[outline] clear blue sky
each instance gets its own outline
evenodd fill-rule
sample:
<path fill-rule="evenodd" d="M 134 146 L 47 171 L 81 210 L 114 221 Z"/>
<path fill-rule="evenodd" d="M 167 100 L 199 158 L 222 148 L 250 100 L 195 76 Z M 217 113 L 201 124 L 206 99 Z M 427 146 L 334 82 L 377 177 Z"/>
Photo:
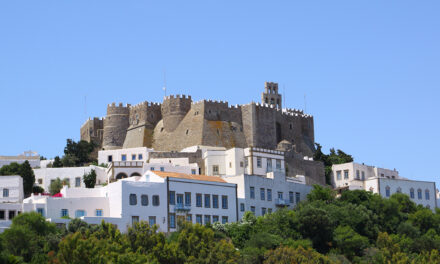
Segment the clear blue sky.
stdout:
<path fill-rule="evenodd" d="M 79 128 L 88 116 L 105 116 L 106 104 L 114 101 L 135 104 L 146 100 L 158 102 L 162 100 L 163 73 L 166 68 L 168 92 L 175 94 L 191 94 L 194 99 L 215 99 L 237 104 L 259 101 L 264 81 L 275 81 L 285 88 L 286 103 L 288 107 L 304 108 L 304 93 L 307 99 L 307 112 L 314 115 L 316 142 L 321 143 L 326 151 L 333 146 L 353 155 L 356 161 L 399 170 L 402 176 L 415 179 L 436 181 L 439 187 L 440 83 L 440 1 L 161 1 L 0 1 L 0 75 L 1 105 L 0 155 L 14 155 L 31 148 L 48 157 L 62 154 L 66 138 L 79 139 Z"/>

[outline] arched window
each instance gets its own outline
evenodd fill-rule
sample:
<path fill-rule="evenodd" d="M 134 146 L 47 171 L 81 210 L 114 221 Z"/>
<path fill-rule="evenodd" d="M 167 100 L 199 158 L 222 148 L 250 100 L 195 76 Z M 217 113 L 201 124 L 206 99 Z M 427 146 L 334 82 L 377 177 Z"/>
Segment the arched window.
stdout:
<path fill-rule="evenodd" d="M 390 197 L 390 187 L 388 186 L 386 186 L 386 197 Z"/>
<path fill-rule="evenodd" d="M 426 200 L 430 200 L 430 194 L 429 190 L 425 190 L 425 198 Z"/>
<path fill-rule="evenodd" d="M 410 198 L 412 199 L 416 198 L 415 197 L 414 189 L 412 187 L 410 190 Z"/>
<path fill-rule="evenodd" d="M 141 176 L 139 173 L 135 172 L 133 173 L 132 173 L 130 177 L 139 176 Z"/>
<path fill-rule="evenodd" d="M 418 189 L 417 193 L 418 191 L 418 199 L 421 200 L 422 198 L 422 190 L 420 189 Z"/>
<path fill-rule="evenodd" d="M 128 174 L 123 173 L 119 173 L 116 177 L 117 180 L 125 178 L 129 177 L 126 175 Z"/>

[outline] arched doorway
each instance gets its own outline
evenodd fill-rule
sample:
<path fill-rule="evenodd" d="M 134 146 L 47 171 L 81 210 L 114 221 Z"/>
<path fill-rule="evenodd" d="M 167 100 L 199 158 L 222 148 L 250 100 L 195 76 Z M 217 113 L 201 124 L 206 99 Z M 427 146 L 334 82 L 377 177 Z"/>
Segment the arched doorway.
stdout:
<path fill-rule="evenodd" d="M 120 173 L 116 176 L 116 180 L 123 179 L 124 178 L 128 178 L 127 174 L 123 173 Z"/>

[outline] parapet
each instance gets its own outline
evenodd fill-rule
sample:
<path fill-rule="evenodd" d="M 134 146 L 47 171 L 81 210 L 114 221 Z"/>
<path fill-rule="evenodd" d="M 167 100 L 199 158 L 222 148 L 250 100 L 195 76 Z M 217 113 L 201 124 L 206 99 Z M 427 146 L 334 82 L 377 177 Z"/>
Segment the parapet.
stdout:
<path fill-rule="evenodd" d="M 129 110 L 131 106 L 130 104 L 122 105 L 124 104 L 120 103 L 117 105 L 113 101 L 113 103 L 108 105 L 107 108 L 107 115 L 118 114 L 129 114 Z"/>
<path fill-rule="evenodd" d="M 169 96 L 165 96 L 164 98 L 164 102 L 165 100 L 178 99 L 187 99 L 192 100 L 191 96 L 187 95 L 189 96 L 185 95 L 171 95 Z"/>

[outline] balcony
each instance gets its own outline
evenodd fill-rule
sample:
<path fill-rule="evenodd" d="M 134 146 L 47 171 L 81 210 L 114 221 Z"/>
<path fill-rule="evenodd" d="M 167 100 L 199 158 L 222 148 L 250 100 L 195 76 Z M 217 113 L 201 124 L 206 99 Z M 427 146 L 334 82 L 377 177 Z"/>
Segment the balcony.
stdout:
<path fill-rule="evenodd" d="M 176 212 L 181 211 L 189 211 L 191 210 L 191 206 L 189 205 L 180 204 L 176 204 L 174 207 L 174 211 Z"/>
<path fill-rule="evenodd" d="M 282 207 L 286 207 L 289 206 L 289 202 L 288 201 L 281 198 L 277 198 L 275 202 L 276 206 Z"/>

